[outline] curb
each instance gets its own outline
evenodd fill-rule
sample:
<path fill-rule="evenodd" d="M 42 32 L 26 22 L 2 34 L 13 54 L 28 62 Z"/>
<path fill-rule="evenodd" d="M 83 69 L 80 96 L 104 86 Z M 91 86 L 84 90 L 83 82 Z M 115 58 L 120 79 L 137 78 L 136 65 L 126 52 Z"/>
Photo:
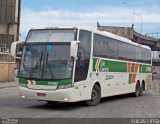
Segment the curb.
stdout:
<path fill-rule="evenodd" d="M 0 89 L 9 88 L 13 87 L 17 87 L 19 85 L 16 85 L 12 86 L 8 86 L 0 87 Z"/>

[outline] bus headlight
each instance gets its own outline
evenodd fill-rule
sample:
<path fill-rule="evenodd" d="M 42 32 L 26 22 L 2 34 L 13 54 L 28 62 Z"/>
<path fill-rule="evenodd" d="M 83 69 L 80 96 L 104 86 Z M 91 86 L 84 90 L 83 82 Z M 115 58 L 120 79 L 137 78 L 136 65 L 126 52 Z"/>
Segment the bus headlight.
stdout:
<path fill-rule="evenodd" d="M 65 89 L 73 87 L 72 86 L 72 84 L 63 84 L 65 85 L 60 85 L 56 88 L 59 89 Z"/>

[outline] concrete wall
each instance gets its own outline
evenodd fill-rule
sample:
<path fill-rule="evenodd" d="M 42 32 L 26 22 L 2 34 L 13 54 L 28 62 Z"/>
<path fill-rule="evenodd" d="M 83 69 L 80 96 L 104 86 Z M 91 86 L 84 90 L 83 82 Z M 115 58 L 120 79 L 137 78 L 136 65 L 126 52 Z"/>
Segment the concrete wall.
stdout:
<path fill-rule="evenodd" d="M 7 30 L 7 25 L 3 23 L 0 23 L 0 34 L 6 34 Z"/>
<path fill-rule="evenodd" d="M 0 23 L 0 35 L 3 34 L 14 35 L 14 41 L 17 41 L 17 34 L 18 36 L 17 31 L 18 29 L 17 24 L 10 24 Z M 1 44 L 1 39 L 0 42 Z"/>
<path fill-rule="evenodd" d="M 0 82 L 6 82 L 13 81 L 15 78 L 15 72 L 14 74 L 15 68 L 15 63 L 9 62 L 0 62 Z"/>
<path fill-rule="evenodd" d="M 127 27 L 115 27 L 105 26 L 96 27 L 99 29 L 97 30 L 104 31 L 111 32 L 111 33 L 121 36 L 125 37 L 129 39 L 133 39 L 133 33 L 131 32 L 131 28 Z"/>

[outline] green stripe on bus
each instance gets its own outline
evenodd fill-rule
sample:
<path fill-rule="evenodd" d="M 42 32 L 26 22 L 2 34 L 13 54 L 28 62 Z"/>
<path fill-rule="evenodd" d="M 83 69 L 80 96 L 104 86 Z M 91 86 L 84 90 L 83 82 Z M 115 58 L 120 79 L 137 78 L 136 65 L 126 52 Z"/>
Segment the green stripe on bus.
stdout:
<path fill-rule="evenodd" d="M 24 84 L 28 84 L 28 81 L 27 80 L 23 78 L 19 78 L 19 82 Z"/>
<path fill-rule="evenodd" d="M 132 76 L 132 74 L 129 74 L 129 84 L 131 84 Z"/>
<path fill-rule="evenodd" d="M 115 61 L 103 60 L 102 59 L 99 65 L 99 71 L 102 72 L 127 72 L 127 63 Z M 93 59 L 93 71 L 96 71 L 96 65 L 97 59 Z"/>
<path fill-rule="evenodd" d="M 72 79 L 67 79 L 63 80 L 59 80 L 51 81 L 46 81 L 32 80 L 36 82 L 36 85 L 51 85 L 55 84 L 60 85 L 71 84 L 72 83 Z M 28 84 L 28 80 L 27 80 L 23 78 L 19 78 L 19 80 L 21 83 Z"/>
<path fill-rule="evenodd" d="M 134 69 L 135 65 L 136 64 L 132 63 L 131 70 L 131 72 L 134 72 Z"/>
<path fill-rule="evenodd" d="M 144 65 L 140 64 L 139 69 L 139 73 L 142 73 L 142 66 Z"/>
<path fill-rule="evenodd" d="M 101 60 L 98 66 L 99 66 L 99 72 L 127 72 L 127 67 L 128 69 L 127 64 L 129 63 L 125 62 L 122 62 L 109 60 L 99 59 Z M 149 73 L 153 72 L 151 71 L 151 67 L 152 66 L 148 65 L 143 64 L 145 65 L 140 64 L 139 72 L 142 73 Z M 96 64 L 98 59 L 96 58 L 94 58 L 93 61 L 93 71 L 96 71 Z M 134 71 L 135 63 L 132 63 L 131 72 L 133 73 Z"/>
<path fill-rule="evenodd" d="M 152 73 L 152 69 L 151 66 L 147 65 L 142 65 L 141 69 L 141 73 Z"/>

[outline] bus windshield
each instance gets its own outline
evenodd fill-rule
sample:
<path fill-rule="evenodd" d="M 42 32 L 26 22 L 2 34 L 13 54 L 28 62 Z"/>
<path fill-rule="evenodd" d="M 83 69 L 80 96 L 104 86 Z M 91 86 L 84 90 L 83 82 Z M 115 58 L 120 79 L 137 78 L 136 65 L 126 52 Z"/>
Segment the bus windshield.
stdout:
<path fill-rule="evenodd" d="M 33 79 L 47 79 L 51 80 L 66 79 L 71 79 L 72 77 L 72 72 L 73 64 L 70 57 L 70 45 L 62 44 L 61 45 L 55 44 L 32 44 L 26 44 L 26 45 L 24 48 L 23 54 L 20 67 L 20 71 L 19 76 L 21 77 Z"/>
<path fill-rule="evenodd" d="M 35 79 L 52 80 L 71 79 L 72 75 L 72 69 L 73 64 L 70 57 L 70 42 L 76 40 L 77 29 L 46 29 L 44 30 L 31 30 L 28 35 L 25 44 L 24 43 L 23 53 L 20 66 L 19 72 L 19 76 L 24 78 Z"/>

